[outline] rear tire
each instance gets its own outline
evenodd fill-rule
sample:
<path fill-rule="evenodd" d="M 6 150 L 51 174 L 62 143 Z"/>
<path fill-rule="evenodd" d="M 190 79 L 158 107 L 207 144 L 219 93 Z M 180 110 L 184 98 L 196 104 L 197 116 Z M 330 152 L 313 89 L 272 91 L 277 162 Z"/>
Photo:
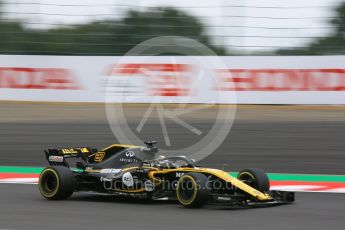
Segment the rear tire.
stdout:
<path fill-rule="evenodd" d="M 266 173 L 261 169 L 253 168 L 249 168 L 251 169 L 245 169 L 240 172 L 239 173 L 237 177 L 240 180 L 252 187 L 263 193 L 268 192 L 270 188 L 270 184 L 269 179 Z"/>
<path fill-rule="evenodd" d="M 69 198 L 73 194 L 75 186 L 75 178 L 72 172 L 69 168 L 61 166 L 51 166 L 53 167 L 48 167 L 43 170 L 40 175 L 38 185 L 40 193 L 46 198 L 52 200 L 61 200 Z"/>
<path fill-rule="evenodd" d="M 208 179 L 204 174 L 198 173 L 189 173 L 184 175 L 178 180 L 177 184 L 176 195 L 179 202 L 181 204 L 185 207 L 190 208 L 199 208 L 206 204 L 207 203 L 209 199 L 210 191 L 207 185 L 208 183 Z"/>

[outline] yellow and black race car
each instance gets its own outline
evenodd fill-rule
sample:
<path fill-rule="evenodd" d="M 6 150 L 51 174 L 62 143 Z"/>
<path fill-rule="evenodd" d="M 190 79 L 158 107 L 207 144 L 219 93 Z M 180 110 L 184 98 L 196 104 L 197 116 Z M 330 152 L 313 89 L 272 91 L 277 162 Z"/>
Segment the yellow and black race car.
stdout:
<path fill-rule="evenodd" d="M 194 162 L 183 156 L 166 157 L 162 156 L 156 157 L 159 148 L 155 147 L 156 141 L 145 142 L 146 146 L 136 146 L 115 144 L 99 151 L 88 147 L 76 148 L 50 149 L 44 151 L 50 166 L 44 169 L 40 175 L 39 182 L 39 191 L 47 199 L 55 200 L 68 199 L 74 192 L 83 191 L 89 191 L 124 196 L 156 200 L 165 199 L 174 199 L 187 208 L 198 208 L 208 203 L 222 203 L 237 206 L 261 206 L 292 203 L 294 199 L 294 193 L 281 191 L 269 191 L 269 180 L 266 174 L 260 169 L 247 169 L 240 172 L 236 178 L 224 171 L 196 166 Z M 75 162 L 75 167 L 70 167 L 72 158 L 80 158 Z"/>

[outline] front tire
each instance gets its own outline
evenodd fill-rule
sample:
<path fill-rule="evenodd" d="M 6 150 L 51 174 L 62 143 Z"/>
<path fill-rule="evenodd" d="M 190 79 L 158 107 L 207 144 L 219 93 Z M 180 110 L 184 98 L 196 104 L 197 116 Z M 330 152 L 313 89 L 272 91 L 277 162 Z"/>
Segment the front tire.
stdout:
<path fill-rule="evenodd" d="M 268 192 L 270 188 L 270 184 L 269 179 L 266 173 L 261 169 L 253 168 L 249 168 L 251 169 L 245 169 L 240 172 L 239 173 L 237 177 L 240 180 L 252 187 L 263 193 Z"/>
<path fill-rule="evenodd" d="M 178 180 L 177 185 L 176 193 L 177 199 L 181 205 L 182 204 L 184 207 L 191 208 L 199 208 L 206 204 L 207 203 L 209 199 L 210 191 L 207 185 L 208 181 L 207 177 L 203 174 L 199 173 L 189 173 L 184 175 Z"/>
<path fill-rule="evenodd" d="M 40 175 L 38 185 L 40 193 L 46 198 L 52 200 L 61 200 L 69 198 L 73 194 L 75 186 L 75 178 L 72 172 L 69 168 L 61 166 L 55 166 L 51 167 L 48 167 L 43 170 Z"/>

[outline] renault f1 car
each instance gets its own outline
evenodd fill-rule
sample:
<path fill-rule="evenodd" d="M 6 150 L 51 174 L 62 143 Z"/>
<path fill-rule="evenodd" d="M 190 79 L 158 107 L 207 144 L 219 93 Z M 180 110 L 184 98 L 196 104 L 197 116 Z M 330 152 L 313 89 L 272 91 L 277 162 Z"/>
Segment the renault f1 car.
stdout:
<path fill-rule="evenodd" d="M 217 169 L 205 168 L 197 166 L 194 161 L 182 156 L 166 157 L 162 156 L 156 157 L 159 153 L 154 141 L 145 142 L 146 146 L 138 146 L 115 144 L 99 151 L 88 147 L 76 148 L 48 149 L 44 151 L 50 166 L 45 168 L 40 174 L 38 187 L 41 194 L 46 198 L 52 200 L 60 200 L 69 198 L 74 192 L 83 191 L 89 191 L 129 197 L 155 200 L 166 199 L 174 199 L 187 208 L 198 208 L 208 203 L 222 203 L 234 206 L 266 206 L 291 203 L 294 201 L 294 193 L 281 191 L 270 191 L 269 179 L 261 169 L 245 169 L 238 173 L 237 178 L 232 176 L 228 173 Z M 74 167 L 69 166 L 74 163 Z"/>

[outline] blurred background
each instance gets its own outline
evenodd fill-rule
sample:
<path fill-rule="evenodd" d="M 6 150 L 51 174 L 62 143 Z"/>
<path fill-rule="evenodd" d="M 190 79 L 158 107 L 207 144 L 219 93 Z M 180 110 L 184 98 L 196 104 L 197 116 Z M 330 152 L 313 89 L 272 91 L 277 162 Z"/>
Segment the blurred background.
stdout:
<path fill-rule="evenodd" d="M 323 55 L 344 54 L 345 8 L 345 2 L 341 0 L 324 0 L 320 1 L 300 0 L 283 0 L 279 1 L 269 0 L 256 1 L 250 0 L 213 0 L 172 1 L 166 0 L 137 0 L 127 1 L 113 0 L 83 1 L 53 0 L 48 1 L 40 0 L 0 0 L 0 53 L 5 54 L 95 55 L 122 55 L 135 45 L 150 38 L 165 35 L 183 36 L 195 39 L 210 47 L 219 55 Z"/>
<path fill-rule="evenodd" d="M 272 229 L 289 230 L 294 228 L 311 230 L 344 229 L 345 153 L 345 0 L 335 0 L 123 0 L 0 0 L 0 229 L 58 229 L 89 229 L 158 229 L 225 230 L 232 224 L 238 229 Z M 270 174 L 271 184 L 302 192 L 297 194 L 296 204 L 268 209 L 223 209 L 183 210 L 172 203 L 131 203 L 124 201 L 113 201 L 105 197 L 76 195 L 67 201 L 50 203 L 42 199 L 36 187 L 25 184 L 37 182 L 38 174 L 48 163 L 43 150 L 49 148 L 63 148 L 87 146 L 100 149 L 121 141 L 117 134 L 123 131 L 135 133 L 142 140 L 157 140 L 162 154 L 174 149 L 180 155 L 203 154 L 208 147 L 217 143 L 216 149 L 198 163 L 203 166 L 237 172 L 246 168 L 261 168 Z M 219 56 L 187 57 L 169 55 L 131 56 L 121 64 L 125 54 L 138 43 L 160 36 L 180 36 L 194 39 L 209 47 Z M 213 128 L 222 131 L 232 131 L 223 135 L 225 141 L 210 132 Z M 114 105 L 114 122 L 110 119 L 106 109 L 109 104 Z M 198 102 L 183 105 L 179 99 L 188 97 Z M 105 103 L 105 92 L 112 95 L 115 103 Z M 179 42 L 169 47 L 196 48 Z M 227 67 L 213 65 L 213 60 L 223 60 Z M 186 148 L 197 143 L 202 143 L 196 152 Z M 223 115 L 231 110 L 235 112 L 235 118 Z M 229 104 L 221 104 L 223 98 L 234 100 Z M 136 104 L 126 104 L 131 96 Z M 194 91 L 193 81 L 201 82 Z M 215 126 L 218 118 L 224 125 Z M 214 85 L 213 76 L 219 81 Z M 140 100 L 141 95 L 149 100 Z M 204 139 L 209 135 L 215 139 Z M 128 144 L 134 143 L 132 137 Z"/>
<path fill-rule="evenodd" d="M 2 55 L 2 66 L 0 70 L 1 113 L 0 120 L 2 127 L 0 144 L 10 155 L 0 155 L 0 165 L 46 165 L 41 149 L 53 147 L 90 145 L 101 148 L 117 141 L 110 129 L 105 110 L 104 95 L 99 95 L 110 77 L 102 74 L 113 67 L 115 78 L 121 75 L 115 86 L 130 83 L 121 81 L 127 77 L 141 86 L 152 85 L 150 81 L 142 83 L 142 73 L 127 76 L 126 67 L 123 76 L 115 68 L 116 57 L 122 56 L 136 45 L 148 39 L 167 35 L 182 36 L 194 39 L 206 45 L 227 61 L 232 75 L 225 80 L 224 85 L 237 79 L 240 88 L 237 93 L 238 103 L 257 104 L 250 106 L 238 106 L 236 118 L 230 134 L 216 152 L 204 162 L 210 166 L 220 168 L 231 153 L 232 171 L 248 166 L 261 167 L 271 172 L 345 173 L 343 169 L 343 146 L 344 108 L 333 104 L 343 104 L 345 85 L 345 73 L 342 56 L 335 55 L 345 54 L 345 2 L 338 0 L 311 1 L 307 0 L 264 0 L 260 1 L 246 0 L 192 0 L 188 1 L 148 0 L 121 1 L 117 0 L 79 1 L 57 0 L 0 0 L 0 54 L 10 54 L 15 56 Z M 171 144 L 167 148 L 174 149 L 191 145 L 192 140 L 203 138 L 213 124 L 220 107 L 196 111 L 182 123 L 167 119 L 166 128 L 171 135 Z M 168 139 L 162 137 L 163 126 L 159 115 L 153 113 L 151 122 L 141 134 L 142 139 L 151 138 L 158 140 L 162 148 Z M 160 77 L 176 76 L 175 70 L 157 73 L 166 65 L 148 65 L 134 67 L 139 69 L 148 68 L 157 78 L 164 90 L 175 90 L 181 86 L 173 81 L 163 82 Z M 128 107 L 126 116 L 129 120 L 118 124 L 121 130 L 127 125 L 135 131 L 147 108 L 133 105 Z M 203 135 L 191 136 L 187 123 L 202 131 Z M 98 104 L 53 104 L 57 101 L 64 102 L 101 102 Z M 160 102 L 165 98 L 172 99 L 182 95 L 166 95 L 159 98 Z M 327 104 L 322 107 L 286 104 Z M 299 57 L 295 55 L 322 55 L 312 58 Z M 223 92 L 222 97 L 229 97 L 231 89 Z M 201 96 L 209 97 L 210 93 L 203 90 Z M 83 56 L 79 57 L 63 57 L 59 59 L 59 55 Z M 171 63 L 170 57 L 164 57 L 165 63 Z M 5 100 L 26 101 L 14 103 Z M 263 84 L 262 88 L 250 83 Z M 261 104 L 276 104 L 270 107 Z M 43 58 L 39 55 L 52 55 Z M 102 59 L 96 56 L 109 56 Z M 303 68 L 311 70 L 306 73 Z M 84 56 L 94 56 L 88 59 Z M 328 96 L 331 100 L 324 100 Z"/>

